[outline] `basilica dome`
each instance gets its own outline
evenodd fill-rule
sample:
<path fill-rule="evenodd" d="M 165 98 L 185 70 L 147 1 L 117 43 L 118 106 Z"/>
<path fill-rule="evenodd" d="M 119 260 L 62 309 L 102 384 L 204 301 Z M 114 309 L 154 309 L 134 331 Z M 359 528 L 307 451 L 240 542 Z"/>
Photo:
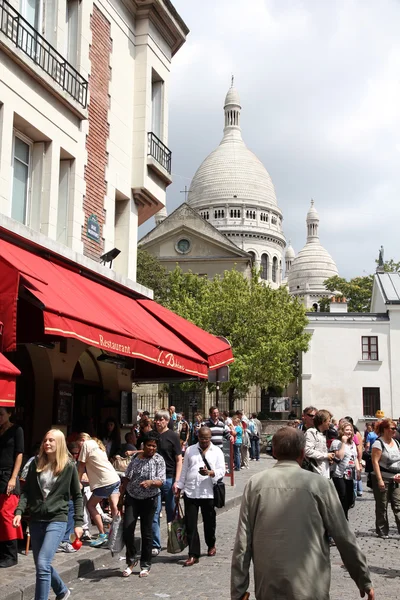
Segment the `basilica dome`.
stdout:
<path fill-rule="evenodd" d="M 232 86 L 226 95 L 224 107 L 225 113 L 225 122 L 224 135 L 220 144 L 202 163 L 196 172 L 191 183 L 188 202 L 195 209 L 201 208 L 218 203 L 249 204 L 262 208 L 278 208 L 275 190 L 271 177 L 262 163 L 247 147 L 242 138 L 239 120 L 241 106 L 238 91 Z"/>
<path fill-rule="evenodd" d="M 329 278 L 338 275 L 338 269 L 333 259 L 327 250 L 321 245 L 318 232 L 319 222 L 319 217 L 312 199 L 310 208 L 307 214 L 307 243 L 293 260 L 287 275 L 287 280 L 290 293 L 302 296 L 307 295 L 316 296 L 328 296 L 329 292 L 325 288 L 324 281 Z"/>
<path fill-rule="evenodd" d="M 223 137 L 218 147 L 206 157 L 194 175 L 188 194 L 188 202 L 199 214 L 240 248 L 249 253 L 250 263 L 260 270 L 260 277 L 274 287 L 278 287 L 282 282 L 282 255 L 286 244 L 282 226 L 282 214 L 278 206 L 274 185 L 269 174 L 260 160 L 248 149 L 243 140 L 240 124 L 241 108 L 240 99 L 236 88 L 232 85 L 225 98 Z"/>

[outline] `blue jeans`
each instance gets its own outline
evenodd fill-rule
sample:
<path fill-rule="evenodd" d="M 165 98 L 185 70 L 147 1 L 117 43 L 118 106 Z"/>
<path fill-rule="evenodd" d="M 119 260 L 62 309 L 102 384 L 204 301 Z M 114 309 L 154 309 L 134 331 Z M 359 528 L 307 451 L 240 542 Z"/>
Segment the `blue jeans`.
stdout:
<path fill-rule="evenodd" d="M 69 500 L 68 507 L 68 519 L 65 533 L 63 537 L 62 542 L 70 542 L 70 535 L 75 532 L 74 531 L 74 502 L 71 500 Z"/>
<path fill-rule="evenodd" d="M 240 470 L 241 462 L 241 444 L 234 444 L 233 448 L 234 452 L 234 464 L 235 470 Z"/>
<path fill-rule="evenodd" d="M 30 526 L 31 540 L 32 550 L 36 568 L 36 583 L 34 600 L 48 600 L 51 587 L 56 596 L 66 593 L 68 588 L 61 579 L 57 571 L 51 565 L 52 560 L 57 549 L 65 534 L 67 523 L 63 522 L 37 522 L 31 521 Z"/>
<path fill-rule="evenodd" d="M 250 455 L 251 459 L 259 460 L 260 456 L 260 439 L 255 437 L 252 437 L 250 441 L 251 442 Z"/>
<path fill-rule="evenodd" d="M 157 506 L 154 514 L 152 526 L 153 538 L 153 548 L 161 549 L 160 520 L 160 515 L 162 507 L 162 499 L 164 499 L 168 523 L 172 521 L 174 517 L 175 507 L 175 499 L 172 488 L 175 479 L 171 477 L 166 479 L 165 483 L 161 486 L 161 494 L 158 495 Z"/>

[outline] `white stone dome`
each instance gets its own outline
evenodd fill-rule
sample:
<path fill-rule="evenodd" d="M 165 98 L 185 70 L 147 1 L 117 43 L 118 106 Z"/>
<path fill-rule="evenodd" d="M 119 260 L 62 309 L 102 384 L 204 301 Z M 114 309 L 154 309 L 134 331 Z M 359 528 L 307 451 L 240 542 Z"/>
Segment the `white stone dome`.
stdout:
<path fill-rule="evenodd" d="M 286 250 L 285 255 L 285 259 L 294 259 L 295 257 L 295 252 L 289 240 L 289 244 Z"/>
<path fill-rule="evenodd" d="M 272 208 L 280 214 L 273 183 L 269 174 L 259 159 L 247 147 L 242 139 L 240 125 L 240 99 L 236 89 L 232 86 L 226 95 L 224 108 L 225 112 L 225 122 L 224 135 L 220 144 L 202 163 L 196 172 L 192 180 L 189 192 L 188 201 L 193 208 L 198 209 L 226 203 L 238 205 L 243 204 L 263 208 Z"/>
<path fill-rule="evenodd" d="M 319 221 L 319 217 L 314 205 L 314 201 L 311 199 L 311 206 L 307 214 L 307 243 L 294 259 L 289 270 L 287 279 L 290 293 L 302 295 L 303 294 L 327 295 L 328 293 L 323 282 L 330 277 L 338 275 L 338 269 L 333 259 L 327 250 L 321 245 L 318 233 Z"/>

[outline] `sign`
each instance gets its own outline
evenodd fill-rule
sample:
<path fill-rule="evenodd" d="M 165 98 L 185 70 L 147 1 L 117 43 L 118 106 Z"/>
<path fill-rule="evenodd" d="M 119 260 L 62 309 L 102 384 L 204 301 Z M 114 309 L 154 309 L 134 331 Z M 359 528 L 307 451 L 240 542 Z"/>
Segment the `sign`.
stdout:
<path fill-rule="evenodd" d="M 223 439 L 223 443 L 222 450 L 224 455 L 225 465 L 225 476 L 230 476 L 231 486 L 234 486 L 234 475 L 233 452 L 233 444 L 231 444 L 229 440 Z"/>
<path fill-rule="evenodd" d="M 123 426 L 132 425 L 136 423 L 137 419 L 137 394 L 125 391 L 121 391 L 120 421 Z"/>
<path fill-rule="evenodd" d="M 209 370 L 208 375 L 208 382 L 211 383 L 221 382 L 225 382 L 229 381 L 229 366 L 224 366 L 214 370 Z"/>
<path fill-rule="evenodd" d="M 73 393 L 73 387 L 72 383 L 59 381 L 55 383 L 55 413 L 56 417 L 55 422 L 58 425 L 69 426 L 72 422 Z"/>
<path fill-rule="evenodd" d="M 301 403 L 300 404 L 300 399 L 298 398 L 294 398 L 292 401 L 292 408 L 296 408 L 300 407 Z"/>
<path fill-rule="evenodd" d="M 98 242 L 100 241 L 100 225 L 98 221 L 97 216 L 93 214 L 92 214 L 88 217 L 87 226 L 87 233 L 88 237 Z"/>
<path fill-rule="evenodd" d="M 289 412 L 291 408 L 290 407 L 290 398 L 288 397 L 270 397 L 270 412 Z"/>

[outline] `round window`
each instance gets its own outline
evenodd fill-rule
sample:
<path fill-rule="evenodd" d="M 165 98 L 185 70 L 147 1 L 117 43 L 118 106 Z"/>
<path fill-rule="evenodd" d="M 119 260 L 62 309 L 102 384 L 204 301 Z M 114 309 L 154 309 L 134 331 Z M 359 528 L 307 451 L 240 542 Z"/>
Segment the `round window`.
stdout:
<path fill-rule="evenodd" d="M 176 245 L 176 249 L 179 253 L 184 254 L 188 253 L 190 249 L 191 245 L 190 241 L 188 240 L 189 239 L 183 238 L 179 240 Z"/>

